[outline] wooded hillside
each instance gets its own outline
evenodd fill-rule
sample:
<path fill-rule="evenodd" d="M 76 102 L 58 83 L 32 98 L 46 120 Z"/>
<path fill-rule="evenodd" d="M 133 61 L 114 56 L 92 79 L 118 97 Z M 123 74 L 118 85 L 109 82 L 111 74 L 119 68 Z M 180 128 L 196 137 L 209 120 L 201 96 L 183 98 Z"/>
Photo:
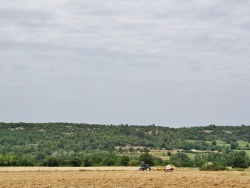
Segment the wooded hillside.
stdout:
<path fill-rule="evenodd" d="M 31 158 L 37 161 L 42 161 L 48 156 L 75 156 L 79 154 L 83 154 L 92 153 L 97 151 L 120 152 L 126 148 L 130 151 L 139 150 L 143 151 L 153 149 L 164 149 L 168 150 L 177 149 L 189 150 L 193 149 L 200 150 L 219 151 L 231 149 L 245 150 L 249 150 L 250 134 L 250 126 L 221 126 L 211 125 L 203 127 L 177 128 L 173 128 L 150 125 L 151 126 L 107 125 L 75 124 L 70 123 L 0 123 L 0 154 L 5 156 L 9 154 L 15 155 L 24 158 Z M 246 143 L 241 145 L 239 141 Z"/>

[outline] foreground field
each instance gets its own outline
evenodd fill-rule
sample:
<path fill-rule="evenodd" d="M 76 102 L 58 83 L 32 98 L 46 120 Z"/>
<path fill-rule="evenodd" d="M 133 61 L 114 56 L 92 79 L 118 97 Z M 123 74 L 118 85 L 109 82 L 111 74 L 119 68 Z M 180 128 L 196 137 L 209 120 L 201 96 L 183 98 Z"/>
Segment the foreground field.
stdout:
<path fill-rule="evenodd" d="M 176 188 L 181 187 L 185 188 L 192 187 L 200 188 L 211 187 L 231 187 L 250 188 L 250 171 L 240 172 L 231 171 L 225 172 L 205 172 L 194 169 L 179 169 L 173 172 L 153 171 L 138 171 L 138 168 L 125 167 L 117 167 L 79 168 L 46 168 L 38 167 L 36 168 L 0 168 L 0 187 L 3 188 L 12 187 L 10 188 L 21 187 L 27 188 L 32 187 L 37 187 L 50 188 L 55 187 L 59 188 L 78 187 L 103 187 L 107 188 L 120 187 L 144 187 L 157 188 L 165 187 Z"/>

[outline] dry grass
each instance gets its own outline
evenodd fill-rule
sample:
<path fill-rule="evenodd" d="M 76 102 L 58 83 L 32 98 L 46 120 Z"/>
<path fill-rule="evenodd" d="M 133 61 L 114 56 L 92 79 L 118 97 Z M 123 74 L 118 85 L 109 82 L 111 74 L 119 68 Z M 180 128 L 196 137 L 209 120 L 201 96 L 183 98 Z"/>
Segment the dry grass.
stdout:
<path fill-rule="evenodd" d="M 38 187 L 49 188 L 56 187 L 61 188 L 72 187 L 103 187 L 107 188 L 120 187 L 144 187 L 157 188 L 166 187 L 175 188 L 182 187 L 188 188 L 194 187 L 198 188 L 215 187 L 221 188 L 222 187 L 231 187 L 250 188 L 250 170 L 244 172 L 244 176 L 242 176 L 242 172 L 229 171 L 221 172 L 206 172 L 195 169 L 179 169 L 173 172 L 151 171 L 138 171 L 138 168 L 130 167 L 102 167 L 94 168 L 96 167 L 88 168 L 83 167 L 81 168 L 54 168 L 32 167 L 30 168 L 0 168 L 0 188 L 9 187 L 13 188 L 18 187 Z"/>
<path fill-rule="evenodd" d="M 36 172 L 47 171 L 45 172 L 54 171 L 134 171 L 139 169 L 139 167 L 117 167 L 111 166 L 113 167 L 0 167 L 0 172 Z"/>

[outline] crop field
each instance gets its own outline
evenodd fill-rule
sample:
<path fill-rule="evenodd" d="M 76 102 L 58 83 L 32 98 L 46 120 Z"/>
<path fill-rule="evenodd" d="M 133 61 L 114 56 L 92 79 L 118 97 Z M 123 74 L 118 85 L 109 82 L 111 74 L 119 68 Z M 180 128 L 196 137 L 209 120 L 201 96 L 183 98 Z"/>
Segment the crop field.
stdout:
<path fill-rule="evenodd" d="M 169 160 L 169 158 L 171 157 L 167 156 L 167 151 L 169 150 L 150 150 L 150 152 L 149 153 L 154 156 L 157 157 L 158 157 L 164 160 Z"/>
<path fill-rule="evenodd" d="M 79 168 L 69 168 L 65 167 L 61 168 L 45 168 L 41 167 L 21 168 L 11 168 L 8 167 L 4 168 L 0 168 L 0 187 L 3 188 L 12 187 L 10 188 L 21 187 L 25 188 L 34 187 L 52 188 L 55 187 L 59 188 L 74 187 L 91 187 L 89 188 L 100 187 L 110 188 L 117 187 L 135 187 L 139 188 L 141 187 L 160 188 L 166 187 L 175 188 L 181 187 L 185 188 L 192 187 L 200 188 L 213 187 L 232 187 L 249 188 L 250 182 L 250 173 L 249 169 L 243 172 L 234 171 L 216 172 L 206 172 L 195 169 L 184 168 L 178 169 L 173 172 L 155 171 L 139 171 L 137 167 L 98 167 L 87 168 L 83 167 Z"/>

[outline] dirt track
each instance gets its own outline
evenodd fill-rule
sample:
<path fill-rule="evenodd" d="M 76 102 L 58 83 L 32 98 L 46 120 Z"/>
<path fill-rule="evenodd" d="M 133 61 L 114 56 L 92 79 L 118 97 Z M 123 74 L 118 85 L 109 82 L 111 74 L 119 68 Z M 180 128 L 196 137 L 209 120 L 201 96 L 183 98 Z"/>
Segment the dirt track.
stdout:
<path fill-rule="evenodd" d="M 42 187 L 46 188 L 53 187 L 65 187 L 103 187 L 107 188 L 116 187 L 141 187 L 160 188 L 165 187 L 176 188 L 181 187 L 185 188 L 192 187 L 198 188 L 213 187 L 219 187 L 217 188 L 225 187 L 250 188 L 250 171 L 242 172 L 236 172 L 232 171 L 226 172 L 202 172 L 195 169 L 179 169 L 175 172 L 147 171 L 142 172 L 137 170 L 139 168 L 105 167 L 100 167 L 98 168 L 25 168 L 0 168 L 0 187 L 27 187 Z"/>

